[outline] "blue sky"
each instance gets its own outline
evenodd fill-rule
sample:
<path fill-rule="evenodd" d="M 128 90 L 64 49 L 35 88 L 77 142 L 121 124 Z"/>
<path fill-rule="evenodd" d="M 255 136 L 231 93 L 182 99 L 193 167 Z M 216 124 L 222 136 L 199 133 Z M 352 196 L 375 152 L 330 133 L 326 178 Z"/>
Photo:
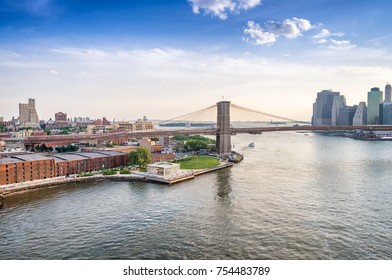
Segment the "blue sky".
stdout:
<path fill-rule="evenodd" d="M 145 115 L 151 118 L 169 118 L 206 107 L 223 98 L 243 106 L 295 119 L 310 120 L 313 104 L 317 91 L 332 89 L 346 95 L 348 105 L 366 101 L 366 92 L 373 86 L 384 88 L 385 84 L 392 81 L 392 30 L 391 1 L 371 1 L 299 0 L 295 1 L 271 0 L 200 0 L 150 1 L 38 0 L 0 0 L 0 78 L 1 106 L 0 115 L 7 119 L 18 115 L 18 104 L 34 96 L 40 118 L 47 119 L 59 111 L 68 113 L 69 117 L 82 116 L 133 119 Z"/>

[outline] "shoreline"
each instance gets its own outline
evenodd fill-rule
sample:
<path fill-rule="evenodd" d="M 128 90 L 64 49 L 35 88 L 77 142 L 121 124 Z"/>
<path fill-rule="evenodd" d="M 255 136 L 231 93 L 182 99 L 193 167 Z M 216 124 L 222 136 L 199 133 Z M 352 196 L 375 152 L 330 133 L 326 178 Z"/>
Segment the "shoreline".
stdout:
<path fill-rule="evenodd" d="M 72 183 L 87 182 L 94 182 L 106 180 L 128 182 L 148 182 L 168 184 L 170 185 L 194 178 L 201 175 L 223 169 L 231 167 L 235 164 L 231 163 L 224 163 L 216 167 L 194 170 L 188 170 L 190 174 L 186 176 L 180 176 L 168 178 L 160 177 L 152 175 L 140 173 L 140 172 L 133 174 L 125 175 L 121 174 L 111 175 L 106 175 L 99 174 L 91 176 L 79 177 L 58 177 L 32 181 L 0 186 L 0 194 L 3 198 L 28 192 L 37 191 L 42 189 L 59 187 L 59 186 Z"/>

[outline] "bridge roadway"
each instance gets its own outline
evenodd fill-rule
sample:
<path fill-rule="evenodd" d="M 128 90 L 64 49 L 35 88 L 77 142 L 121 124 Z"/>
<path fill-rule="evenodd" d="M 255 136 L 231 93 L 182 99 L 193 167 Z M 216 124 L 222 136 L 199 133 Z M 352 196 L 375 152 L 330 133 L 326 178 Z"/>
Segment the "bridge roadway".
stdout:
<path fill-rule="evenodd" d="M 191 128 L 187 129 L 154 130 L 136 131 L 125 131 L 110 133 L 94 134 L 96 135 L 86 134 L 64 135 L 42 136 L 34 136 L 28 137 L 22 140 L 25 146 L 30 146 L 57 142 L 65 144 L 66 143 L 77 143 L 87 141 L 95 140 L 99 143 L 106 141 L 113 141 L 117 139 L 139 139 L 144 137 L 148 137 L 171 136 L 180 134 L 193 135 L 215 135 L 219 132 L 217 128 Z M 260 134 L 264 132 L 293 131 L 339 131 L 354 130 L 381 131 L 392 130 L 392 126 L 390 125 L 349 126 L 325 126 L 296 125 L 292 126 L 272 126 L 264 127 L 242 128 L 231 128 L 231 134 L 233 135 L 241 133 L 256 134 Z M 19 139 L 10 139 L 5 140 L 9 142 L 16 142 L 21 140 Z"/>

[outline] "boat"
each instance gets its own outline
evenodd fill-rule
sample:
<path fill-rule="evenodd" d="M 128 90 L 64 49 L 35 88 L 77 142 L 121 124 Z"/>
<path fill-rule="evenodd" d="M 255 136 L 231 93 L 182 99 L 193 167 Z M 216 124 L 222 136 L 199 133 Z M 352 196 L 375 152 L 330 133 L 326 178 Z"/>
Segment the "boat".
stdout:
<path fill-rule="evenodd" d="M 230 162 L 237 163 L 243 160 L 243 155 L 240 154 L 234 151 L 233 151 L 228 154 L 227 159 Z"/>
<path fill-rule="evenodd" d="M 251 148 L 256 146 L 254 144 L 253 142 L 249 144 L 248 147 L 252 147 Z"/>
<path fill-rule="evenodd" d="M 390 133 L 377 133 L 372 132 L 368 133 L 356 133 L 350 137 L 356 140 L 376 141 L 392 141 L 392 134 Z"/>

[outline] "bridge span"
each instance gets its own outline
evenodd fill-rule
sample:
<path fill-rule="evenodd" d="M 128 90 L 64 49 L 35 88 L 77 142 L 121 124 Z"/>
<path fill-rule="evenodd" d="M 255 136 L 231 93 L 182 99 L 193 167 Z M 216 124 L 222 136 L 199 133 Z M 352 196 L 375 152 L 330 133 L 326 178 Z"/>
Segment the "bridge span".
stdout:
<path fill-rule="evenodd" d="M 148 130 L 140 131 L 122 131 L 110 133 L 94 134 L 59 135 L 47 136 L 34 136 L 25 138 L 22 141 L 28 151 L 35 146 L 45 144 L 50 146 L 57 145 L 62 145 L 82 143 L 88 143 L 92 141 L 99 145 L 107 141 L 112 141 L 116 143 L 121 143 L 129 141 L 131 139 L 138 139 L 151 137 L 172 136 L 180 134 L 189 135 L 216 135 L 217 151 L 221 157 L 231 152 L 231 135 L 243 133 L 254 134 L 260 134 L 264 132 L 295 131 L 351 131 L 355 130 L 376 131 L 381 131 L 392 130 L 392 125 L 347 126 L 315 126 L 305 125 L 269 126 L 245 128 L 232 128 L 230 121 L 230 107 L 239 109 L 243 111 L 247 110 L 253 113 L 257 113 L 271 117 L 276 117 L 290 122 L 294 120 L 248 109 L 232 104 L 228 101 L 221 101 L 214 106 L 210 106 L 194 113 L 203 113 L 205 109 L 217 108 L 217 126 L 213 128 L 197 128 Z M 20 142 L 21 140 L 12 138 L 5 140 L 8 142 Z"/>
<path fill-rule="evenodd" d="M 76 135 L 64 135 L 42 136 L 34 136 L 28 137 L 23 140 L 24 145 L 29 149 L 34 146 L 43 144 L 58 143 L 71 144 L 82 143 L 86 141 L 97 141 L 97 143 L 102 143 L 106 141 L 115 141 L 119 139 L 127 140 L 132 139 L 137 139 L 153 137 L 168 136 L 172 136 L 180 134 L 189 135 L 219 135 L 220 131 L 219 127 L 217 128 L 192 128 L 180 129 L 160 130 L 130 131 L 126 131 L 111 133 L 84 135 L 74 134 Z M 351 131 L 355 130 L 376 131 L 392 131 L 392 125 L 386 125 L 354 126 L 321 126 L 299 125 L 293 125 L 289 126 L 271 126 L 261 127 L 239 128 L 230 128 L 229 132 L 225 132 L 227 138 L 227 133 L 230 135 L 243 134 L 260 134 L 268 132 L 295 131 Z M 19 139 L 13 139 L 11 138 L 6 141 L 13 142 L 21 141 Z"/>

